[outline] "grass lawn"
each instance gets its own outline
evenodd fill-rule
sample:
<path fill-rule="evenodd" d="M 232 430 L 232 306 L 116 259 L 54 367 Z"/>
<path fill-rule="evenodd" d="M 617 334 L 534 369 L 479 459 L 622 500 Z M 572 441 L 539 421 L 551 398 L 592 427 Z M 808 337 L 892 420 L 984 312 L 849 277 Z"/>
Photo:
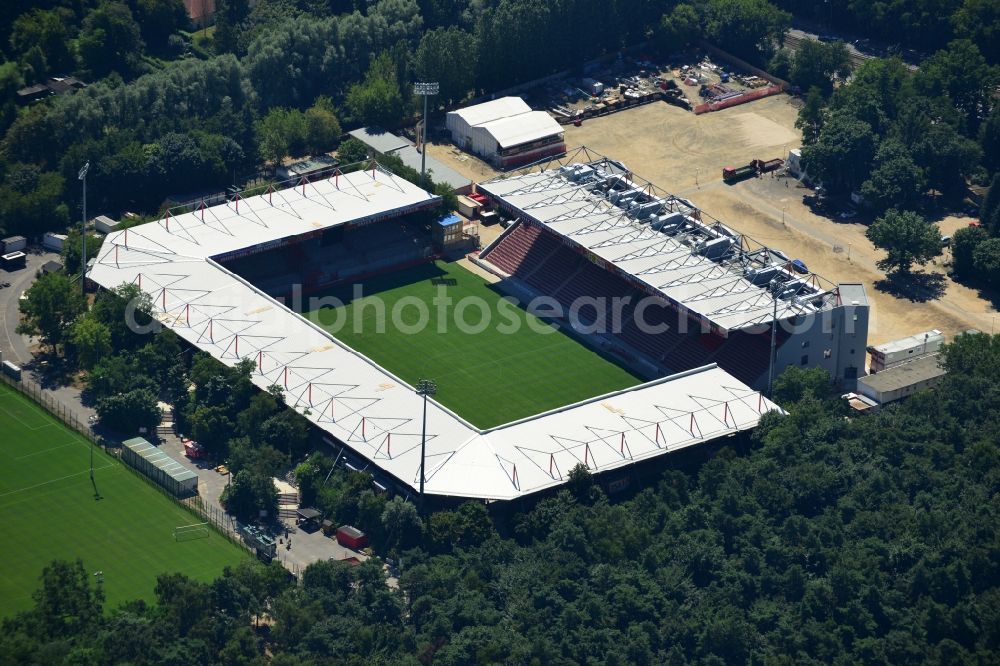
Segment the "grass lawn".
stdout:
<path fill-rule="evenodd" d="M 320 307 L 305 314 L 341 340 L 410 384 L 421 378 L 433 379 L 438 385 L 437 400 L 480 428 L 488 428 L 611 391 L 637 385 L 640 379 L 560 331 L 538 332 L 527 324 L 544 327 L 541 321 L 521 308 L 509 306 L 497 309 L 502 295 L 478 276 L 453 263 L 439 262 L 409 269 L 363 282 L 364 297 L 351 301 L 352 288 L 337 289 L 327 293 L 347 304 L 341 307 Z M 459 330 L 455 323 L 458 313 L 457 303 L 468 296 L 480 299 L 490 308 L 489 323 L 481 332 Z M 416 332 L 398 329 L 416 326 L 422 315 L 413 304 L 398 308 L 398 319 L 391 314 L 403 298 L 427 304 L 427 324 Z M 472 328 L 484 323 L 483 311 L 472 305 L 463 309 L 462 318 Z M 431 301 L 443 291 L 453 302 L 449 308 L 440 308 Z M 393 328 L 393 319 L 401 324 Z M 377 309 L 378 300 L 385 306 Z"/>
<path fill-rule="evenodd" d="M 202 521 L 150 486 L 122 463 L 97 448 L 94 453 L 95 482 L 100 499 L 96 499 L 89 475 L 90 444 L 84 437 L 72 431 L 25 396 L 0 383 L 0 520 L 6 540 L 0 559 L 0 616 L 30 608 L 42 569 L 51 560 L 81 558 L 87 571 L 103 571 L 107 608 L 132 599 L 152 600 L 157 574 L 177 571 L 204 582 L 217 577 L 225 566 L 237 564 L 246 554 L 215 531 L 206 538 L 177 542 L 172 535 L 174 527 Z"/>

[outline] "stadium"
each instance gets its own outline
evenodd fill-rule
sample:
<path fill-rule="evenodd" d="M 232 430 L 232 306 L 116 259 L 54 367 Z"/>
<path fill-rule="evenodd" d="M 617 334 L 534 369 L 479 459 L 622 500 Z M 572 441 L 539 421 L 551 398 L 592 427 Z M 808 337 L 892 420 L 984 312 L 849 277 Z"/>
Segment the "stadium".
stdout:
<path fill-rule="evenodd" d="M 252 379 L 258 387 L 282 386 L 288 403 L 305 416 L 350 464 L 369 470 L 379 484 L 410 496 L 421 489 L 421 439 L 426 431 L 424 491 L 429 496 L 510 500 L 564 484 L 576 464 L 600 475 L 754 428 L 763 414 L 778 408 L 762 394 L 759 368 L 767 368 L 769 345 L 760 346 L 772 314 L 798 325 L 807 313 L 829 314 L 833 333 L 774 326 L 779 365 L 807 338 L 818 348 L 849 345 L 847 336 L 863 337 L 868 315 L 863 290 L 847 285 L 822 289 L 818 277 L 794 278 L 763 249 L 705 222 L 697 209 L 640 181 L 618 163 L 583 151 L 480 186 L 480 191 L 516 221 L 480 254 L 479 262 L 504 278 L 492 286 L 443 258 L 436 197 L 373 163 L 366 169 L 272 187 L 260 194 L 170 211 L 160 220 L 109 235 L 88 276 L 106 289 L 131 282 L 150 295 L 157 319 L 193 346 L 230 365 L 249 358 L 257 365 Z M 344 333 L 323 318 L 369 307 L 357 286 L 370 287 L 395 315 L 401 302 L 428 304 L 435 294 L 475 297 L 507 313 L 518 330 L 510 335 L 496 326 L 442 332 L 433 316 L 415 331 L 410 319 L 387 327 L 385 311 L 358 317 L 382 327 Z M 573 308 L 579 297 L 640 295 L 659 299 L 643 306 L 645 318 L 661 325 L 678 310 L 699 324 L 684 331 L 643 332 L 641 325 L 591 333 L 597 309 Z M 438 381 L 438 396 L 427 401 L 413 389 L 422 378 Z M 838 348 L 827 360 L 847 377 L 852 357 Z M 734 241 L 705 253 L 699 233 Z M 540 295 L 548 305 L 569 304 L 570 316 L 529 304 Z M 686 235 L 669 236 L 662 229 L 680 214 Z M 318 295 L 318 307 L 294 302 L 304 293 Z M 773 277 L 764 286 L 741 267 Z M 680 269 L 646 270 L 676 260 Z M 771 292 L 777 273 L 790 277 Z"/>

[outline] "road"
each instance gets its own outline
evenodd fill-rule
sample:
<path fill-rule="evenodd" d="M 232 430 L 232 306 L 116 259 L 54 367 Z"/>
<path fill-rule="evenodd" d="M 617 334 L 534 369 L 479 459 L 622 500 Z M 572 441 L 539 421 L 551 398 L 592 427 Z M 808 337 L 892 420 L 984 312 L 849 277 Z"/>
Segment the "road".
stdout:
<path fill-rule="evenodd" d="M 845 42 L 850 58 L 852 67 L 856 68 L 866 61 L 880 56 L 875 54 L 859 50 L 852 41 L 852 36 L 836 35 L 832 36 Z M 819 35 L 797 28 L 792 28 L 785 33 L 784 46 L 792 50 L 797 50 L 800 44 L 806 40 L 820 41 Z M 907 67 L 915 72 L 919 66 L 910 59 L 904 57 Z M 876 44 L 869 40 L 873 47 L 881 53 L 888 53 L 888 47 Z"/>
<path fill-rule="evenodd" d="M 17 334 L 15 330 L 19 322 L 18 298 L 36 280 L 36 273 L 45 262 L 52 260 L 59 260 L 59 254 L 30 247 L 26 252 L 26 268 L 12 272 L 0 271 L 0 282 L 11 282 L 9 287 L 0 288 L 0 308 L 3 314 L 3 320 L 0 326 L 0 349 L 4 354 L 4 360 L 11 360 L 20 365 L 28 364 L 33 358 L 29 350 L 34 343 L 31 338 Z"/>

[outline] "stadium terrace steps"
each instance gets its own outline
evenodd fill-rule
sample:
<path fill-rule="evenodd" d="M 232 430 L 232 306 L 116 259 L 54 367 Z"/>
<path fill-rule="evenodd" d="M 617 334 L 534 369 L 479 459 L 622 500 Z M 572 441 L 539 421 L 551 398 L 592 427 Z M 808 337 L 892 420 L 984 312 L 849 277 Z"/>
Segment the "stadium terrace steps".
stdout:
<path fill-rule="evenodd" d="M 636 321 L 637 303 L 644 295 L 622 279 L 596 265 L 571 249 L 550 233 L 532 224 L 521 223 L 481 257 L 541 293 L 552 296 L 567 310 L 581 297 L 604 297 L 608 299 L 632 296 L 632 300 L 621 308 L 621 329 L 615 336 L 635 351 L 674 373 L 715 362 L 742 381 L 752 385 L 768 370 L 770 335 L 737 331 L 727 337 L 709 333 L 678 331 L 671 311 L 664 307 L 645 307 L 641 313 L 643 321 L 658 332 L 644 332 Z M 597 316 L 592 306 L 588 305 L 576 310 L 577 319 L 585 325 L 593 324 Z M 612 303 L 606 302 L 605 321 L 612 324 Z M 779 333 L 778 346 L 788 337 L 783 333 Z"/>

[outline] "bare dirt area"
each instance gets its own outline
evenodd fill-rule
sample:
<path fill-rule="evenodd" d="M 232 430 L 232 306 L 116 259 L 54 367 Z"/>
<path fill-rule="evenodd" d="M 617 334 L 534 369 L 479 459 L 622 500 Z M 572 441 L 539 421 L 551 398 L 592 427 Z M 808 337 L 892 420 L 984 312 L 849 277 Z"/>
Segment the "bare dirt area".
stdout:
<path fill-rule="evenodd" d="M 427 145 L 428 149 L 428 154 L 474 182 L 481 182 L 499 175 L 490 165 L 472 154 L 464 152 L 450 142 L 433 142 L 429 140 Z"/>
<path fill-rule="evenodd" d="M 585 146 L 622 161 L 638 175 L 675 194 L 689 198 L 711 216 L 766 245 L 774 246 L 805 262 L 810 270 L 833 282 L 863 282 L 871 302 L 870 343 L 876 344 L 937 327 L 949 337 L 972 328 L 988 332 L 994 329 L 996 308 L 977 291 L 956 283 L 945 275 L 949 251 L 922 269 L 917 266 L 915 279 L 904 286 L 888 282 L 875 263 L 883 255 L 865 238 L 866 224 L 818 216 L 801 200 L 808 191 L 791 178 L 768 175 L 732 185 L 723 184 L 720 173 L 724 166 L 740 166 L 754 159 L 786 158 L 789 149 L 800 146 L 801 135 L 794 125 L 798 110 L 796 100 L 782 94 L 728 109 L 699 116 L 661 102 L 586 121 L 579 128 L 566 127 L 567 146 Z M 968 222 L 960 218 L 946 218 L 940 222 L 941 233 L 949 235 Z"/>

